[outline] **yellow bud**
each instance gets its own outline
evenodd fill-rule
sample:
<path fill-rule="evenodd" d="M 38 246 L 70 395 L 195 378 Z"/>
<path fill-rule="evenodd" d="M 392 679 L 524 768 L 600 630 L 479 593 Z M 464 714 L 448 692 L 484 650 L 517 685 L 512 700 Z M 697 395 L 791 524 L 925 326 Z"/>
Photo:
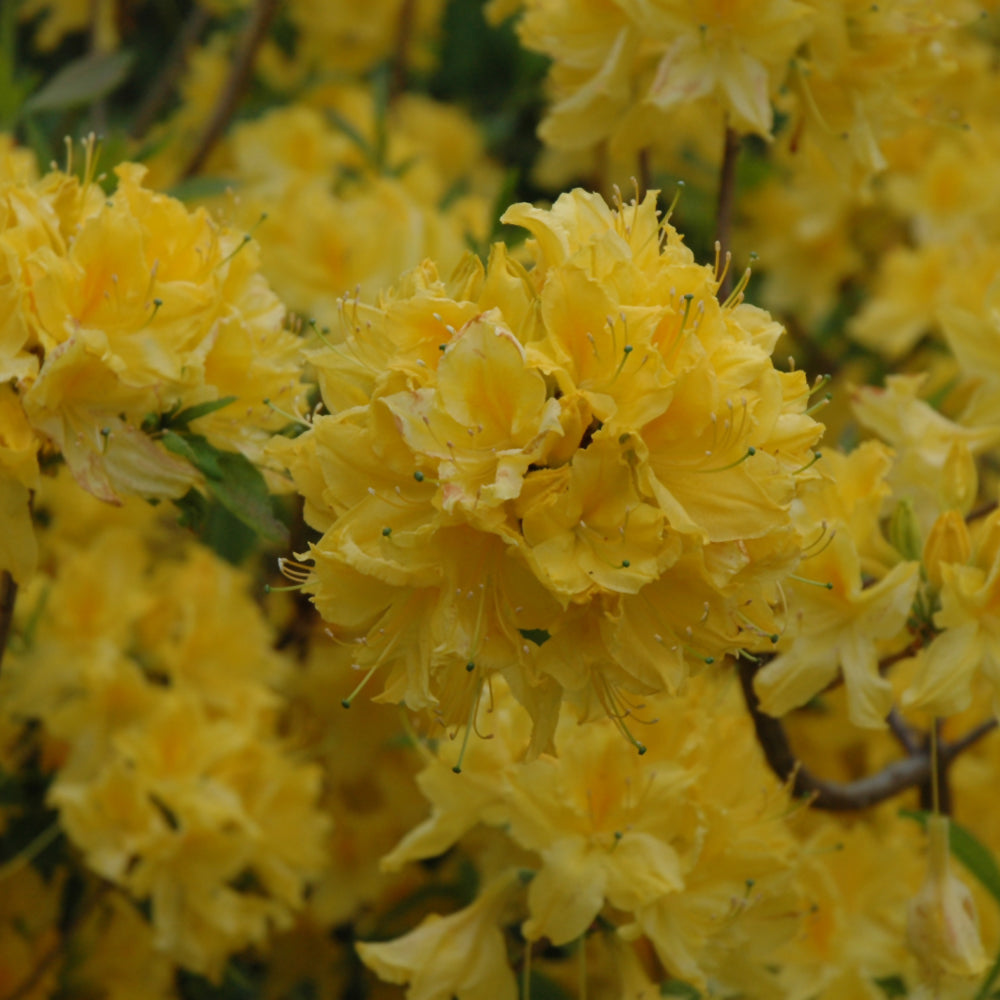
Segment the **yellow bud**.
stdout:
<path fill-rule="evenodd" d="M 944 564 L 953 563 L 965 564 L 969 559 L 971 552 L 971 543 L 965 520 L 957 510 L 950 510 L 940 514 L 931 529 L 923 550 L 923 564 L 929 581 L 935 589 L 940 589 L 942 582 L 941 568 Z"/>
<path fill-rule="evenodd" d="M 950 446 L 942 469 L 941 496 L 944 506 L 953 507 L 966 514 L 970 510 L 978 491 L 978 476 L 973 455 L 966 442 L 957 440 Z"/>
<path fill-rule="evenodd" d="M 976 534 L 977 540 L 975 564 L 982 569 L 988 571 L 994 566 L 1000 554 L 1000 510 L 994 510 L 984 521 Z"/>
<path fill-rule="evenodd" d="M 944 976 L 977 977 L 984 971 L 988 962 L 980 937 L 977 912 L 970 891 L 950 870 L 949 835 L 949 819 L 943 815 L 928 816 L 929 866 L 924 884 L 909 906 L 907 926 L 908 945 L 917 957 L 928 980 L 936 985 Z"/>
<path fill-rule="evenodd" d="M 905 559 L 913 561 L 919 560 L 922 546 L 920 528 L 911 500 L 903 498 L 897 505 L 892 514 L 889 527 L 890 542 L 893 546 Z"/>

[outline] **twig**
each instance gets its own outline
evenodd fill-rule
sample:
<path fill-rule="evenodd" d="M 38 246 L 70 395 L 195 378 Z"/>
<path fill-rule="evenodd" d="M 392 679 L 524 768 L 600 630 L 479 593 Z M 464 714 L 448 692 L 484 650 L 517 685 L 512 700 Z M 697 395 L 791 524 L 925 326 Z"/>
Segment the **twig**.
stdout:
<path fill-rule="evenodd" d="M 210 15 L 206 9 L 197 4 L 191 10 L 167 55 L 163 66 L 141 103 L 131 130 L 132 138 L 139 140 L 145 136 L 159 116 L 187 65 L 189 55 L 210 21 Z"/>
<path fill-rule="evenodd" d="M 849 782 L 828 781 L 812 774 L 794 755 L 781 721 L 762 712 L 752 683 L 760 664 L 740 661 L 738 667 L 744 698 L 753 720 L 757 737 L 770 767 L 782 781 L 791 781 L 793 796 L 809 797 L 811 806 L 830 811 L 847 811 L 863 809 L 893 797 L 907 789 L 927 782 L 930 776 L 931 762 L 927 749 L 923 748 L 907 758 L 891 763 L 875 774 Z M 952 743 L 939 745 L 939 758 L 943 767 L 997 726 L 997 719 L 989 719 Z"/>
<path fill-rule="evenodd" d="M 12 622 L 18 587 L 11 574 L 4 570 L 0 575 L 0 664 L 1 666 L 6 648 Z"/>
<path fill-rule="evenodd" d="M 740 134 L 727 125 L 725 133 L 723 156 L 720 172 L 716 218 L 716 239 L 720 246 L 723 260 L 727 251 L 731 251 L 732 222 L 735 196 L 736 165 L 740 149 Z M 733 287 L 735 267 L 728 267 L 718 290 L 719 301 L 725 301 L 729 296 Z"/>
<path fill-rule="evenodd" d="M 250 79 L 256 54 L 266 35 L 271 21 L 276 12 L 279 0 L 255 0 L 245 29 L 240 39 L 230 72 L 209 121 L 194 153 L 182 174 L 185 179 L 191 177 L 201 169 L 215 145 L 224 133 L 229 124 Z"/>
<path fill-rule="evenodd" d="M 640 199 L 646 195 L 652 186 L 651 152 L 649 147 L 645 146 L 638 152 L 638 169 L 639 175 L 638 180 L 639 190 L 636 195 Z"/>
<path fill-rule="evenodd" d="M 402 0 L 398 18 L 398 26 L 392 62 L 392 74 L 389 93 L 390 103 L 405 91 L 408 77 L 410 50 L 412 43 L 413 29 L 415 13 L 415 0 Z"/>
<path fill-rule="evenodd" d="M 920 735 L 917 730 L 904 720 L 895 707 L 888 714 L 887 720 L 889 727 L 908 755 L 912 756 L 921 752 L 923 745 Z"/>

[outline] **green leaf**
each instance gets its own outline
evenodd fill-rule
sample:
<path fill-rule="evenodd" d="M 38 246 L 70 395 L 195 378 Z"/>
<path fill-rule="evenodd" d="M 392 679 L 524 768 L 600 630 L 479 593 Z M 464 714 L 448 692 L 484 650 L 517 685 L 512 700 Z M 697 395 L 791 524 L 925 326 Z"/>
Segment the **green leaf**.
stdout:
<path fill-rule="evenodd" d="M 191 422 L 229 405 L 237 400 L 238 396 L 229 396 L 188 407 L 180 411 L 167 422 L 172 429 L 186 429 Z"/>
<path fill-rule="evenodd" d="M 113 53 L 90 53 L 71 62 L 60 71 L 44 86 L 26 101 L 23 108 L 24 112 L 32 114 L 44 111 L 62 110 L 91 103 L 102 98 L 118 87 L 125 79 L 132 65 L 133 57 L 131 53 L 121 51 Z"/>
<path fill-rule="evenodd" d="M 529 993 L 532 1000 L 572 1000 L 573 996 L 566 988 L 542 972 L 531 968 L 530 974 Z"/>
<path fill-rule="evenodd" d="M 224 196 L 226 192 L 235 187 L 238 182 L 232 178 L 217 176 L 197 176 L 180 181 L 166 192 L 172 197 L 185 202 L 204 200 Z"/>
<path fill-rule="evenodd" d="M 168 450 L 187 460 L 210 480 L 222 479 L 224 472 L 218 461 L 219 452 L 203 437 L 191 434 L 180 434 L 171 430 L 166 430 L 161 439 Z"/>
<path fill-rule="evenodd" d="M 546 630 L 542 629 L 520 629 L 519 631 L 522 637 L 540 646 L 551 637 L 550 633 Z"/>
<path fill-rule="evenodd" d="M 883 992 L 889 1000 L 893 1000 L 895 998 L 908 996 L 909 992 L 903 979 L 897 975 L 875 978 L 874 982 Z"/>
<path fill-rule="evenodd" d="M 220 479 L 207 479 L 209 490 L 222 506 L 265 540 L 273 543 L 288 544 L 289 534 L 287 527 L 275 516 L 266 482 L 258 469 L 241 454 L 218 451 L 215 456 L 223 474 Z"/>
<path fill-rule="evenodd" d="M 987 848 L 968 830 L 952 820 L 949 825 L 949 844 L 951 852 L 1000 904 L 1000 869 L 992 852 Z M 915 820 L 926 827 L 928 813 L 923 811 L 901 810 L 900 815 Z"/>
<path fill-rule="evenodd" d="M 660 984 L 660 995 L 666 997 L 679 997 L 685 1000 L 700 1000 L 702 994 L 695 987 L 683 981 L 673 979 Z"/>
<path fill-rule="evenodd" d="M 287 544 L 289 535 L 286 527 L 275 515 L 271 497 L 262 474 L 249 460 L 239 453 L 219 450 L 209 443 L 204 437 L 186 432 L 166 430 L 161 439 L 168 450 L 186 459 L 206 477 L 206 486 L 212 497 L 237 519 L 268 542 Z M 208 524 L 208 511 L 194 512 L 200 516 L 199 527 L 205 529 Z M 243 548 L 243 539 L 235 539 L 238 550 Z"/>

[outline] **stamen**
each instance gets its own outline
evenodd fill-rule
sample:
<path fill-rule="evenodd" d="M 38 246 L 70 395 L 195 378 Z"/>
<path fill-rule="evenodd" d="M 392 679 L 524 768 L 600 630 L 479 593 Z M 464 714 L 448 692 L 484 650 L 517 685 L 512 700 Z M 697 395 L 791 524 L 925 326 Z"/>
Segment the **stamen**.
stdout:
<path fill-rule="evenodd" d="M 832 393 L 826 393 L 824 397 L 809 407 L 803 412 L 807 415 L 811 415 L 829 404 L 832 399 Z"/>
<path fill-rule="evenodd" d="M 722 309 L 731 308 L 738 304 L 742 299 L 752 273 L 751 269 L 747 266 L 736 285 L 728 297 L 722 304 Z"/>
<path fill-rule="evenodd" d="M 311 422 L 304 418 L 293 414 L 280 408 L 272 402 L 269 398 L 265 398 L 262 402 L 273 411 L 284 417 L 287 421 L 309 428 L 313 427 Z"/>
<path fill-rule="evenodd" d="M 313 567 L 285 557 L 279 557 L 277 561 L 280 573 L 288 579 L 298 583 L 306 583 L 313 571 Z"/>
<path fill-rule="evenodd" d="M 469 741 L 470 735 L 474 727 L 483 685 L 480 681 L 471 707 L 469 717 L 466 723 L 466 727 L 458 760 L 451 770 L 456 774 L 461 774 L 462 770 L 462 765 Z"/>
<path fill-rule="evenodd" d="M 818 451 L 813 454 L 812 459 L 804 465 L 798 469 L 794 470 L 792 474 L 795 475 L 800 474 L 806 471 L 810 468 L 822 457 L 822 453 Z"/>
<path fill-rule="evenodd" d="M 750 445 L 741 457 L 726 465 L 711 469 L 696 469 L 692 471 L 702 473 L 711 473 L 727 471 L 741 464 L 756 454 L 756 448 Z"/>
<path fill-rule="evenodd" d="M 788 579 L 794 580 L 801 583 L 820 587 L 829 590 L 834 590 L 834 585 L 832 581 L 828 581 L 824 582 L 805 578 L 795 574 L 789 574 Z"/>

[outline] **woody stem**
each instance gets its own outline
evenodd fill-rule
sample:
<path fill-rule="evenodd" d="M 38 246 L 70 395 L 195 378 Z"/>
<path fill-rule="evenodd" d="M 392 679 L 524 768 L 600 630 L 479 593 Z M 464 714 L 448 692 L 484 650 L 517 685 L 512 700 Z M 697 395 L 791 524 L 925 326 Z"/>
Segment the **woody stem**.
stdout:
<path fill-rule="evenodd" d="M 795 757 L 781 721 L 765 714 L 760 708 L 753 681 L 760 664 L 741 660 L 737 666 L 745 701 L 752 717 L 758 741 L 773 772 L 783 781 L 791 783 L 793 796 L 809 798 L 813 807 L 830 811 L 847 811 L 864 809 L 893 797 L 911 787 L 925 785 L 930 780 L 932 763 L 928 747 L 924 746 L 908 757 L 894 762 L 874 774 L 849 782 L 835 782 L 817 777 Z M 997 719 L 991 719 L 975 727 L 958 740 L 938 745 L 938 758 L 942 769 L 966 749 L 997 727 Z"/>

